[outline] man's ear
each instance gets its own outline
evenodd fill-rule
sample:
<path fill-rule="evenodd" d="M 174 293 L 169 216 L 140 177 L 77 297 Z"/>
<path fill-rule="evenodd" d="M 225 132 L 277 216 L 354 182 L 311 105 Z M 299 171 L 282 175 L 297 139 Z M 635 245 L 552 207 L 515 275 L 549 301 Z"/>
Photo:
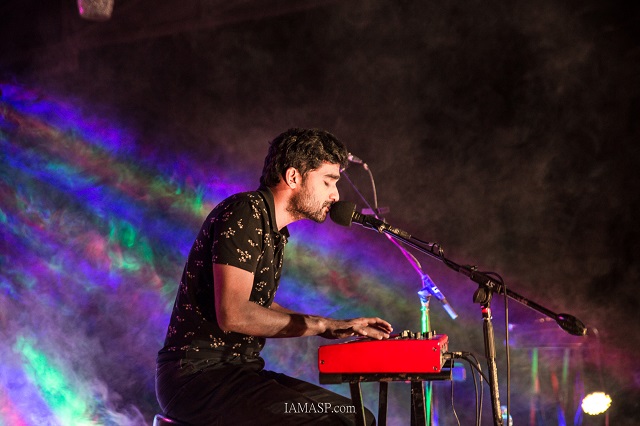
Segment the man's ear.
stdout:
<path fill-rule="evenodd" d="M 285 172 L 284 178 L 285 182 L 285 184 L 291 188 L 292 189 L 296 188 L 301 182 L 301 176 L 297 169 L 293 167 L 289 167 Z"/>

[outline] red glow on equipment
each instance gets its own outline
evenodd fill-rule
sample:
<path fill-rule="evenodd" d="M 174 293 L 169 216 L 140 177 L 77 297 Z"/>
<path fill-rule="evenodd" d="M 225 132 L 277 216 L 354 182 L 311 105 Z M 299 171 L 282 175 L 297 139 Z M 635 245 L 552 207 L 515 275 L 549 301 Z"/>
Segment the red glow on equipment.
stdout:
<path fill-rule="evenodd" d="M 443 355 L 448 349 L 448 335 L 435 335 L 432 339 L 420 338 L 415 339 L 395 338 L 383 340 L 361 339 L 348 342 L 330 345 L 320 346 L 318 353 L 318 370 L 322 374 L 340 373 L 344 374 L 353 373 L 436 373 L 440 372 L 444 363 Z"/>

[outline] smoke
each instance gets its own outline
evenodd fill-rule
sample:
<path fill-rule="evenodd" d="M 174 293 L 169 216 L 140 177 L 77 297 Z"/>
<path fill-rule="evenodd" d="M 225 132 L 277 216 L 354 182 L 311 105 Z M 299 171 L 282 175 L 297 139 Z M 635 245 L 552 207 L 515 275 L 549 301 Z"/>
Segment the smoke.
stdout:
<path fill-rule="evenodd" d="M 510 288 L 557 312 L 572 313 L 598 332 L 608 354 L 599 368 L 608 371 L 604 384 L 637 395 L 637 368 L 628 354 L 640 347 L 637 335 L 638 228 L 634 213 L 638 210 L 637 141 L 638 133 L 637 10 L 597 1 L 568 6 L 546 1 L 533 6 L 500 2 L 388 3 L 364 1 L 330 4 L 263 19 L 240 19 L 202 29 L 110 43 L 110 27 L 93 27 L 94 37 L 104 31 L 102 45 L 67 45 L 61 38 L 39 47 L 68 53 L 58 64 L 48 63 L 54 55 L 28 49 L 43 37 L 27 38 L 28 25 L 11 24 L 17 33 L 2 38 L 32 40 L 6 50 L 3 63 L 22 65 L 8 74 L 25 85 L 1 85 L 0 252 L 0 322 L 8 355 L 1 371 L 0 399 L 13 409 L 15 424 L 32 424 L 25 413 L 34 412 L 42 420 L 56 417 L 38 375 L 27 376 L 29 361 L 17 348 L 41 355 L 66 381 L 64 389 L 86 394 L 87 420 L 117 425 L 156 412 L 152 381 L 155 351 L 160 347 L 185 254 L 202 219 L 213 205 L 230 193 L 256 188 L 268 140 L 291 126 L 321 127 L 334 133 L 373 170 L 380 205 L 388 208 L 387 221 L 425 240 L 439 242 L 452 260 L 501 273 Z M 417 327 L 419 279 L 386 239 L 361 229 L 338 229 L 327 225 L 294 227 L 279 300 L 298 309 L 345 316 L 376 313 L 402 328 Z M 431 311 L 437 330 L 448 334 L 455 350 L 484 351 L 478 314 L 469 281 L 431 259 L 419 260 L 461 317 L 452 322 L 434 301 Z M 287 342 L 271 358 L 272 367 L 314 379 L 314 338 L 301 343 Z M 541 328 L 538 315 L 512 301 L 513 341 L 535 344 L 549 336 L 562 348 L 568 338 Z M 512 381 L 526 397 L 532 362 L 527 345 L 516 347 Z M 60 14 L 41 15 L 34 31 L 52 36 Z M 350 176 L 371 202 L 370 183 L 366 174 L 349 170 Z M 593 332 L 584 346 L 586 370 L 594 369 Z M 127 17 L 148 32 L 143 15 L 131 8 Z M 528 401 L 518 401 L 516 423 L 528 416 Z M 505 316 L 498 297 L 493 305 L 497 325 Z M 633 403 L 614 403 L 619 420 Z M 343 185 L 342 198 L 357 201 L 355 192 Z M 557 357 L 540 355 L 556 368 Z M 471 398 L 471 389 L 464 389 L 459 398 Z"/>

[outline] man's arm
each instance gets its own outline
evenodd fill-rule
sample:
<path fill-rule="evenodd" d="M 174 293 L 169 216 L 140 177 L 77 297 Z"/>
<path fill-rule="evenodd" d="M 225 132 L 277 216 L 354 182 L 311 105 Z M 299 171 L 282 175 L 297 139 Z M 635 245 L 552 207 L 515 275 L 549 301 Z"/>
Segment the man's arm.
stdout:
<path fill-rule="evenodd" d="M 291 314 L 298 314 L 298 312 L 286 308 L 274 301 L 273 301 L 271 305 L 270 309 L 280 312 Z"/>
<path fill-rule="evenodd" d="M 319 335 L 329 338 L 341 338 L 357 335 L 367 336 L 378 339 L 388 338 L 392 328 L 389 323 L 379 318 L 359 318 L 348 320 L 337 320 L 316 316 L 296 313 L 277 304 L 271 309 L 263 307 L 249 300 L 253 284 L 253 273 L 228 265 L 214 264 L 215 308 L 219 326 L 224 330 L 262 337 L 293 337 Z"/>

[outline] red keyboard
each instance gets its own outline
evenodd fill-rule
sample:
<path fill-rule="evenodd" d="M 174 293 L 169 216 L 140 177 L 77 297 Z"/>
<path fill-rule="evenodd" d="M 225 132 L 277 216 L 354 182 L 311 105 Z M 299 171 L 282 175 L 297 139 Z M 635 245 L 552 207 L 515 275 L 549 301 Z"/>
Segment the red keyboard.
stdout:
<path fill-rule="evenodd" d="M 384 340 L 360 339 L 338 344 L 320 346 L 318 352 L 318 369 L 321 374 L 381 373 L 439 373 L 442 369 L 444 362 L 444 353 L 448 351 L 448 335 L 436 335 L 431 338 L 411 338 L 397 337 Z"/>

